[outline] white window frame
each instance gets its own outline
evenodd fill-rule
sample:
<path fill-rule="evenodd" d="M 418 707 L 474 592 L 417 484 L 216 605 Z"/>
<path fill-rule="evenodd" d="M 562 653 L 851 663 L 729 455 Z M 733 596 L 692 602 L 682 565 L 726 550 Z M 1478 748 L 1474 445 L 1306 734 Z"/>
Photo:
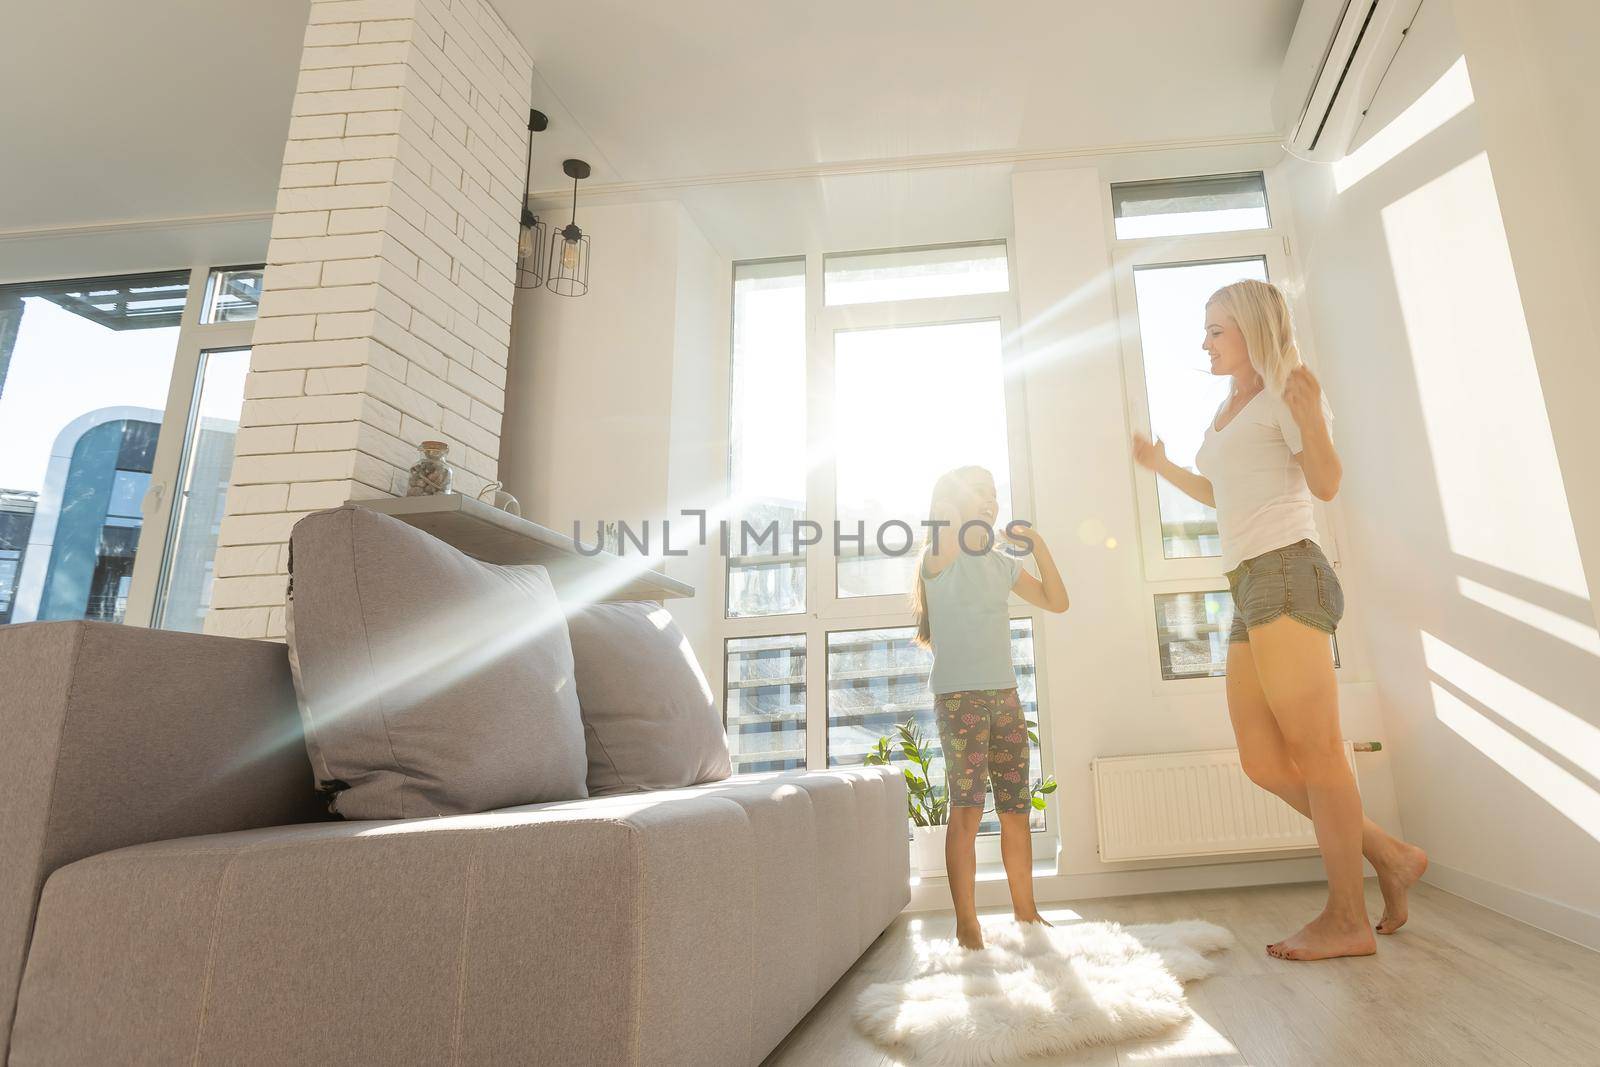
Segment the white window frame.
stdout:
<path fill-rule="evenodd" d="M 175 492 L 181 485 L 181 466 L 191 414 L 196 401 L 205 351 L 250 348 L 256 321 L 202 323 L 208 281 L 212 270 L 242 269 L 238 266 L 204 264 L 191 266 L 188 291 L 149 485 L 142 508 L 143 519 L 124 621 L 125 625 L 151 627 L 162 576 L 168 565 L 174 534 L 172 524 Z"/>
<path fill-rule="evenodd" d="M 824 301 L 824 256 L 862 252 L 813 248 L 805 250 L 807 454 L 813 456 L 832 433 L 835 335 L 839 331 L 997 320 L 1001 328 L 1012 514 L 1033 516 L 1033 487 L 1029 457 L 1022 345 L 1017 344 L 1016 255 L 1009 239 L 1005 240 L 1010 286 L 1006 292 L 829 306 Z M 805 516 L 823 529 L 822 543 L 806 548 L 806 610 L 798 613 L 727 617 L 728 566 L 717 567 L 717 599 L 722 606 L 716 641 L 725 655 L 717 669 L 726 716 L 725 653 L 727 639 L 804 634 L 806 653 L 806 766 L 811 769 L 827 768 L 827 638 L 830 631 L 909 627 L 915 624 L 907 599 L 902 594 L 839 598 L 831 534 L 836 515 L 836 471 L 832 462 L 813 464 L 808 471 Z M 1012 595 L 1009 617 L 1032 619 L 1041 777 L 1052 772 L 1047 666 L 1043 646 L 1043 612 Z M 1054 796 L 1047 798 L 1046 829 L 1032 834 L 1035 860 L 1054 858 L 1060 817 Z M 999 862 L 998 834 L 980 836 L 979 862 Z M 800 259 L 799 253 L 739 263 Z M 731 495 L 731 452 L 726 490 Z M 871 252 L 894 252 L 908 249 L 867 249 Z M 961 244 L 980 245 L 1000 242 L 976 241 Z"/>
<path fill-rule="evenodd" d="M 1123 356 L 1125 399 L 1131 429 L 1152 436 L 1134 281 L 1135 268 L 1265 258 L 1269 280 L 1284 287 L 1294 314 L 1302 357 L 1313 372 L 1319 374 L 1313 338 L 1298 298 L 1300 271 L 1294 259 L 1288 224 L 1288 198 L 1274 170 L 1263 171 L 1270 225 L 1266 228 L 1203 234 L 1122 239 L 1116 236 L 1110 180 L 1102 183 L 1103 216 L 1108 246 L 1112 249 L 1114 292 Z M 1155 694 L 1224 688 L 1224 678 L 1163 679 L 1153 598 L 1162 593 L 1228 590 L 1220 556 L 1168 559 L 1164 556 L 1156 474 L 1127 462 L 1134 481 L 1145 590 L 1144 609 L 1149 677 Z M 1336 569 L 1341 563 L 1338 539 L 1338 503 L 1316 502 L 1315 517 L 1321 544 Z M 1197 317 L 1194 345 L 1199 346 L 1204 331 Z M 1341 654 L 1348 665 L 1348 645 L 1342 645 Z M 1197 175 L 1173 174 L 1164 177 L 1183 178 Z"/>

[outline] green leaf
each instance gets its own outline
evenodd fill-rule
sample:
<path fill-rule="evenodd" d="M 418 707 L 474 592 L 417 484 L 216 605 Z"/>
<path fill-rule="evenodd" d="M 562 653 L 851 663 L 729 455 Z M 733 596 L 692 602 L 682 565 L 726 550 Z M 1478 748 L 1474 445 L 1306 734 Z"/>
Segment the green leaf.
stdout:
<path fill-rule="evenodd" d="M 1044 810 L 1046 806 L 1046 802 L 1042 796 L 1034 796 L 1032 799 L 1032 806 L 1037 810 Z"/>

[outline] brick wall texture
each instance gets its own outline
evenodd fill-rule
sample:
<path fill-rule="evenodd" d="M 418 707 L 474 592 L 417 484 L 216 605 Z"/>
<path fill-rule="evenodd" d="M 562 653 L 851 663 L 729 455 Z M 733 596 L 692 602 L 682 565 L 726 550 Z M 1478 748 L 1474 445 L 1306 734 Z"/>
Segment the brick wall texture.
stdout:
<path fill-rule="evenodd" d="M 314 0 L 304 40 L 226 511 L 221 527 L 207 632 L 240 637 L 283 637 L 288 537 L 293 524 L 306 513 L 364 497 L 401 495 L 420 440 L 447 441 L 459 489 L 472 494 L 497 475 L 532 71 L 531 57 L 484 0 Z"/>

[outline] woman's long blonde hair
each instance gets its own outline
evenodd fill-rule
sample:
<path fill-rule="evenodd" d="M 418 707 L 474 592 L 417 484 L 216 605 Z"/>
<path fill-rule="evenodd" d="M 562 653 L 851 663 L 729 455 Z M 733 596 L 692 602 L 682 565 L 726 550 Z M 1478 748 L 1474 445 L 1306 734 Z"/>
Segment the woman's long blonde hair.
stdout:
<path fill-rule="evenodd" d="M 960 509 L 960 493 L 982 479 L 992 480 L 992 473 L 982 466 L 965 466 L 948 471 L 938 478 L 932 490 L 928 514 L 931 522 L 942 506 Z M 925 531 L 923 548 L 917 557 L 916 575 L 910 594 L 912 610 L 916 621 L 915 644 L 924 647 L 931 647 L 931 630 L 927 606 L 924 572 L 924 563 L 931 548 L 936 528 L 929 526 Z M 939 537 L 959 537 L 959 529 L 937 528 Z"/>
<path fill-rule="evenodd" d="M 1281 396 L 1290 373 L 1302 363 L 1296 340 L 1291 310 L 1282 290 L 1272 283 L 1251 279 L 1243 279 L 1217 290 L 1208 300 L 1207 307 L 1217 307 L 1233 318 L 1244 337 L 1250 362 L 1274 396 Z"/>

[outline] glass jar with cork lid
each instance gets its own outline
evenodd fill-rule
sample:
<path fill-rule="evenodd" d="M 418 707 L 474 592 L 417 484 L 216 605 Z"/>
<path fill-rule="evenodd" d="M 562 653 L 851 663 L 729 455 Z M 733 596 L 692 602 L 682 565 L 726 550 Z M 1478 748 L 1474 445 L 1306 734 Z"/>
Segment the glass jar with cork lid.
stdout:
<path fill-rule="evenodd" d="M 424 441 L 419 444 L 419 459 L 410 469 L 406 495 L 410 497 L 448 493 L 452 491 L 454 472 L 448 458 L 449 447 L 446 443 L 438 441 Z"/>

